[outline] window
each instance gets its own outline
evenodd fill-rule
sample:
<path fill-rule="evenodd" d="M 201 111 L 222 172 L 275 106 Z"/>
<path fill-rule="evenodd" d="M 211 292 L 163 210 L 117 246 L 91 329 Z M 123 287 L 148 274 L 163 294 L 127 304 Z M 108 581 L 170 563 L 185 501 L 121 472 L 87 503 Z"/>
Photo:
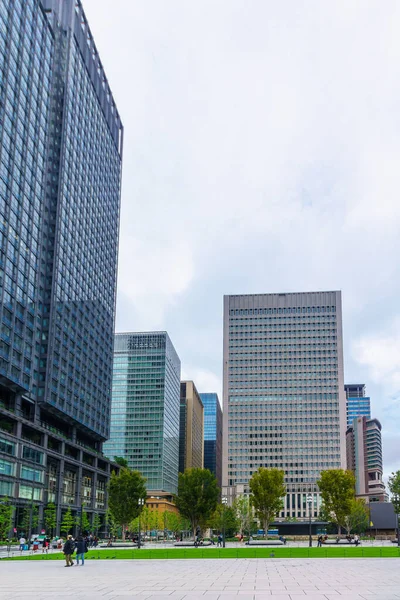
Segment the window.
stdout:
<path fill-rule="evenodd" d="M 0 495 L 11 496 L 9 497 L 13 496 L 13 492 L 14 484 L 10 482 L 0 481 Z"/>
<path fill-rule="evenodd" d="M 41 483 L 43 482 L 43 473 L 42 471 L 33 469 L 29 467 L 23 466 L 21 468 L 21 478 Z"/>
<path fill-rule="evenodd" d="M 23 449 L 23 458 L 30 461 L 38 464 L 42 464 L 43 457 L 43 453 L 31 448 L 24 446 Z"/>
<path fill-rule="evenodd" d="M 19 489 L 19 497 L 25 499 L 41 500 L 42 498 L 42 490 L 37 488 L 33 488 L 30 486 L 28 486 L 20 484 Z"/>
<path fill-rule="evenodd" d="M 14 463 L 0 459 L 0 475 L 6 475 L 13 476 L 15 471 L 14 464 Z"/>
<path fill-rule="evenodd" d="M 13 456 L 15 453 L 15 444 L 4 439 L 0 439 L 0 452 Z"/>

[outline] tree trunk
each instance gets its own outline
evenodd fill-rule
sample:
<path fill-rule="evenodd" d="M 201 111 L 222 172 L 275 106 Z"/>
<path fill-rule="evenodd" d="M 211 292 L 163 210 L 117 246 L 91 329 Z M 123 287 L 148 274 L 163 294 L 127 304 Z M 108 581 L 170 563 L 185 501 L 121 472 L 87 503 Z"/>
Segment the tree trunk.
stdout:
<path fill-rule="evenodd" d="M 266 519 L 263 524 L 264 530 L 264 535 L 265 539 L 267 539 L 268 529 L 268 522 Z"/>
<path fill-rule="evenodd" d="M 126 526 L 124 523 L 122 526 L 122 541 L 125 542 L 126 538 Z"/>

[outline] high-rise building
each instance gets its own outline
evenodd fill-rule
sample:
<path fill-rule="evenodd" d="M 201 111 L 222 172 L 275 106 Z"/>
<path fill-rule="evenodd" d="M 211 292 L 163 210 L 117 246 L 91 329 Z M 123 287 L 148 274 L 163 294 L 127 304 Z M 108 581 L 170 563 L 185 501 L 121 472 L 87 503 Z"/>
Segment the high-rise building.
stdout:
<path fill-rule="evenodd" d="M 193 381 L 183 381 L 180 386 L 180 417 L 179 440 L 179 472 L 183 473 L 185 469 L 194 467 L 203 468 L 204 464 L 204 409 L 202 401 Z"/>
<path fill-rule="evenodd" d="M 219 487 L 222 488 L 222 412 L 217 393 L 200 393 L 200 397 L 204 407 L 204 468 L 209 469 L 216 477 Z"/>
<path fill-rule="evenodd" d="M 110 440 L 105 444 L 104 451 L 111 458 L 118 456 L 126 459 L 130 468 L 141 472 L 146 479 L 147 490 L 172 493 L 177 493 L 179 454 L 180 377 L 181 365 L 180 360 L 170 339 L 166 332 L 145 332 L 143 333 L 119 333 L 115 335 Z"/>
<path fill-rule="evenodd" d="M 56 502 L 58 520 L 69 505 L 76 513 L 84 506 L 92 513 L 105 511 L 105 487 L 111 463 L 101 457 L 102 443 L 109 435 L 110 408 L 122 155 L 122 124 L 80 0 L 1 0 L 0 7 L 0 311 L 1 328 L 0 351 L 0 454 L 6 476 L 0 481 L 0 494 L 15 498 L 17 525 L 24 504 L 33 499 L 39 503 L 41 520 L 44 502 Z"/>
<path fill-rule="evenodd" d="M 364 416 L 368 419 L 371 419 L 370 397 L 366 397 L 366 389 L 365 384 L 345 384 L 346 404 L 347 426 L 349 428 L 352 424 L 354 419 L 360 416 Z"/>
<path fill-rule="evenodd" d="M 315 518 L 319 513 L 320 495 L 316 482 L 322 470 L 346 467 L 345 443 L 346 413 L 343 374 L 342 315 L 341 292 L 291 293 L 224 296 L 223 396 L 223 492 L 230 501 L 237 491 L 248 491 L 248 482 L 253 474 L 260 466 L 284 469 L 287 495 L 281 517 L 307 518 L 309 514 L 307 506 L 307 495 L 311 494 L 313 498 L 311 514 Z"/>
<path fill-rule="evenodd" d="M 381 423 L 376 419 L 368 419 L 364 416 L 354 418 L 351 426 L 346 430 L 346 440 L 347 468 L 355 473 L 356 481 L 356 495 L 360 497 L 365 498 L 367 502 L 387 501 L 387 496 L 382 478 L 383 474 L 383 459 L 382 452 Z"/>

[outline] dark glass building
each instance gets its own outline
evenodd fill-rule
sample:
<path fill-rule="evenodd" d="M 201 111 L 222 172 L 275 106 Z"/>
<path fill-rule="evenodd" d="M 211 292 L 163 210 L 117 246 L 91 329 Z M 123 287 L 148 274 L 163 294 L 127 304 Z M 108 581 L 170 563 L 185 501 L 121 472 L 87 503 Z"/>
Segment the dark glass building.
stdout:
<path fill-rule="evenodd" d="M 180 360 L 170 339 L 166 332 L 146 332 L 144 333 L 119 333 L 115 335 L 112 400 L 111 425 L 110 440 L 105 444 L 104 451 L 112 459 L 116 456 L 125 458 L 128 462 L 129 467 L 142 473 L 146 480 L 146 490 L 173 493 L 177 492 L 178 477 L 179 443 L 180 378 L 181 366 Z"/>
<path fill-rule="evenodd" d="M 21 499 L 35 499 L 42 505 L 50 500 L 56 502 L 59 519 L 67 505 L 79 512 L 82 505 L 101 513 L 105 508 L 105 485 L 111 464 L 101 456 L 102 443 L 109 435 L 110 411 L 123 129 L 88 23 L 79 0 L 0 0 L 0 428 L 0 459 L 7 461 L 0 484 L 0 494 Z"/>
<path fill-rule="evenodd" d="M 222 488 L 222 412 L 217 393 L 200 393 L 200 397 L 203 403 L 204 409 L 204 468 L 208 469 L 215 474 L 219 487 Z"/>

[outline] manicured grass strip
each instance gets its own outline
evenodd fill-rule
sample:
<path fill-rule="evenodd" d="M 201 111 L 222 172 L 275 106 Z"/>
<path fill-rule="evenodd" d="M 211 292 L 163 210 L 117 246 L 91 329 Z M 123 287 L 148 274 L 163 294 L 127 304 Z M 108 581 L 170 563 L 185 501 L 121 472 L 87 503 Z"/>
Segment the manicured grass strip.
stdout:
<path fill-rule="evenodd" d="M 374 558 L 396 557 L 400 558 L 400 550 L 397 546 L 389 547 L 354 547 L 350 546 L 301 548 L 285 546 L 287 547 L 257 547 L 235 548 L 175 548 L 167 549 L 163 548 L 157 549 L 123 549 L 89 550 L 85 560 L 115 560 L 128 559 L 132 560 L 157 559 L 208 559 L 233 558 L 348 558 L 376 557 Z M 61 552 L 52 554 L 39 554 L 16 556 L 6 560 L 64 560 L 64 556 Z"/>

